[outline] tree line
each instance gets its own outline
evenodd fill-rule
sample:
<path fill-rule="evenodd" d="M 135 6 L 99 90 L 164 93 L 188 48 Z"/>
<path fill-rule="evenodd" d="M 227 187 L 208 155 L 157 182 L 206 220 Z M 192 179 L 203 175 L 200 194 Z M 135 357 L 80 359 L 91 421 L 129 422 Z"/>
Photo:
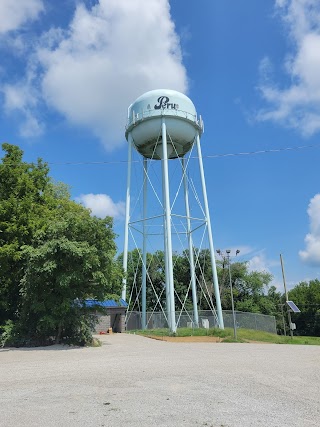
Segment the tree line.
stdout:
<path fill-rule="evenodd" d="M 278 334 L 290 333 L 289 328 L 285 295 L 271 284 L 273 277 L 268 271 L 250 271 L 248 262 L 234 262 L 230 264 L 231 280 L 233 291 L 235 310 L 275 316 Z M 316 279 L 308 282 L 301 282 L 289 291 L 289 299 L 293 300 L 300 309 L 302 313 L 292 314 L 292 321 L 297 324 L 296 334 L 303 335 L 320 336 L 320 281 Z M 147 311 L 159 311 L 166 305 L 164 255 L 164 251 L 156 251 L 154 254 L 147 253 Z M 173 253 L 174 282 L 176 295 L 175 301 L 177 310 L 193 311 L 192 294 L 190 284 L 191 280 L 188 249 L 182 253 Z M 197 281 L 197 298 L 199 310 L 207 310 L 211 308 L 211 300 L 215 305 L 212 277 L 212 270 L 210 254 L 208 249 L 200 250 L 195 249 L 194 258 L 198 260 L 195 266 Z M 136 249 L 129 253 L 128 259 L 127 282 L 127 298 L 130 303 L 129 310 L 141 310 L 142 255 L 140 250 Z M 232 310 L 228 260 L 217 260 L 217 270 L 222 308 L 224 310 Z M 122 265 L 122 254 L 118 258 L 118 264 Z"/>
<path fill-rule="evenodd" d="M 23 151 L 16 145 L 2 144 L 4 155 L 0 164 L 0 345 L 38 345 L 63 342 L 79 344 L 91 343 L 94 318 L 84 302 L 88 298 L 102 300 L 120 297 L 123 276 L 122 263 L 123 255 L 117 255 L 112 218 L 108 217 L 101 219 L 91 215 L 90 210 L 72 200 L 67 186 L 62 183 L 56 183 L 50 178 L 48 165 L 41 159 L 34 163 L 23 161 Z M 278 331 L 283 333 L 283 321 L 281 310 L 285 302 L 284 295 L 271 285 L 272 277 L 268 272 L 250 271 L 246 262 L 235 262 L 230 265 L 236 310 L 267 314 L 276 316 Z M 300 283 L 289 292 L 289 297 L 301 308 L 301 313 L 292 317 L 297 324 L 297 332 L 302 335 L 320 335 L 320 280 Z M 165 305 L 165 279 L 163 250 L 147 255 L 148 274 L 147 279 L 147 309 L 151 310 L 159 304 Z M 178 296 L 176 302 L 178 310 L 183 302 L 185 310 L 192 310 L 189 260 L 188 251 L 173 254 L 175 288 Z M 208 250 L 196 250 L 196 274 L 199 279 L 197 300 L 200 309 L 208 309 L 214 296 L 211 272 L 211 262 Z M 138 299 L 142 272 L 141 252 L 137 249 L 130 252 L 127 275 L 127 299 L 131 301 L 130 310 Z M 223 261 L 217 261 L 217 266 L 222 306 L 226 311 L 231 309 L 230 287 L 227 266 Z"/>

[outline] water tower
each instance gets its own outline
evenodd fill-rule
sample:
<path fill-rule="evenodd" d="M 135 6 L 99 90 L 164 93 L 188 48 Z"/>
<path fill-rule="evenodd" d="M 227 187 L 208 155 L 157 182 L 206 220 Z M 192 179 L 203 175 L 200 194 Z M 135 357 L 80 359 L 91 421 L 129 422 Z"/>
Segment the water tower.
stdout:
<path fill-rule="evenodd" d="M 172 241 L 174 221 L 178 219 L 180 223 L 184 223 L 183 230 L 185 235 L 190 265 L 190 287 L 192 294 L 194 325 L 199 326 L 197 291 L 196 262 L 194 253 L 193 230 L 200 228 L 192 225 L 195 220 L 202 222 L 207 230 L 208 240 L 212 270 L 212 277 L 217 323 L 220 328 L 224 328 L 216 267 L 209 209 L 200 142 L 200 138 L 203 132 L 203 120 L 197 114 L 195 107 L 191 100 L 183 94 L 173 90 L 160 89 L 147 92 L 138 98 L 130 106 L 128 110 L 128 120 L 126 128 L 126 138 L 128 142 L 128 165 L 124 244 L 123 267 L 127 272 L 128 260 L 128 247 L 129 235 L 132 229 L 138 230 L 141 236 L 142 254 L 141 253 L 142 271 L 141 296 L 142 304 L 142 327 L 146 328 L 146 288 L 148 271 L 147 260 L 147 242 L 151 234 L 150 229 L 152 221 L 161 221 L 161 241 L 164 249 L 166 310 L 167 322 L 171 331 L 175 332 L 177 327 L 176 314 L 175 287 L 173 271 L 173 246 Z M 194 147 L 197 151 L 196 159 L 198 163 L 199 183 L 203 208 L 201 218 L 195 218 L 190 211 L 187 155 Z M 131 216 L 132 204 L 131 200 L 132 182 L 132 148 L 138 152 L 143 176 L 142 195 L 142 212 L 134 221 Z M 173 212 L 173 204 L 171 198 L 171 182 L 169 171 L 171 165 L 178 162 L 181 173 L 181 186 L 184 200 L 183 207 L 183 212 L 177 214 Z M 154 188 L 160 186 L 161 196 L 157 197 L 160 207 L 159 215 L 150 215 L 150 207 L 148 203 L 148 187 Z M 160 167 L 161 184 L 152 184 L 149 174 L 149 167 L 151 162 L 156 163 Z M 124 278 L 122 294 L 122 298 L 126 300 L 127 282 Z"/>

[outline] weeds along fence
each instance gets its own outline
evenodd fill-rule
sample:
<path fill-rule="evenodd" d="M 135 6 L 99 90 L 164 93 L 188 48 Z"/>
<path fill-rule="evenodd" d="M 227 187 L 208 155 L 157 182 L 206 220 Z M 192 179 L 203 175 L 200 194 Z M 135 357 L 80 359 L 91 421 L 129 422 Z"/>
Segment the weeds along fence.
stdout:
<path fill-rule="evenodd" d="M 237 328 L 242 328 L 265 331 L 267 332 L 276 333 L 276 320 L 274 316 L 245 312 L 235 311 Z M 147 325 L 147 329 L 154 329 L 167 328 L 168 324 L 165 316 L 163 312 L 146 312 Z M 134 330 L 142 328 L 142 316 L 141 312 L 135 311 L 127 312 L 126 321 L 126 331 Z M 199 311 L 199 323 L 200 327 L 209 328 L 218 326 L 216 318 L 211 311 Z M 188 327 L 194 327 L 193 320 L 193 311 L 182 312 L 182 314 L 176 315 L 177 328 Z M 223 310 L 223 317 L 225 327 L 233 328 L 233 316 L 231 310 Z"/>

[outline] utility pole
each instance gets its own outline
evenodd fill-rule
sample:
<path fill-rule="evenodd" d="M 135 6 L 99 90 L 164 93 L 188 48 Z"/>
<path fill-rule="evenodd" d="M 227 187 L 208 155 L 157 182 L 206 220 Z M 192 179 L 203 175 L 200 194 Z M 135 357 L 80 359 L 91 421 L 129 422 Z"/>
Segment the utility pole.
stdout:
<path fill-rule="evenodd" d="M 287 303 L 288 301 L 288 294 L 286 284 L 285 274 L 284 270 L 284 266 L 282 256 L 280 253 L 280 258 L 282 273 L 283 280 L 284 286 L 286 303 L 288 316 L 289 326 L 291 338 L 293 338 L 293 334 L 292 325 L 291 315 L 289 307 Z"/>

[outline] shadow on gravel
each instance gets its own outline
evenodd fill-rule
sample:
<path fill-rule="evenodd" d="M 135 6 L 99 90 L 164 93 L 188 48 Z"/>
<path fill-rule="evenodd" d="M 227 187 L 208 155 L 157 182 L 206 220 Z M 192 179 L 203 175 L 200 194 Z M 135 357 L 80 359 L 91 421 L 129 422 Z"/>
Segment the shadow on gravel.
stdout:
<path fill-rule="evenodd" d="M 98 349 L 102 347 L 111 345 L 111 343 L 100 340 L 101 344 L 100 346 L 78 346 L 63 344 L 56 344 L 44 346 L 21 347 L 10 347 L 0 348 L 0 353 L 3 352 L 22 351 L 26 352 L 27 351 L 36 351 L 34 350 L 41 351 L 66 351 L 86 349 L 94 348 Z"/>
<path fill-rule="evenodd" d="M 2 352 L 25 351 L 23 352 L 30 351 L 40 351 L 38 350 L 45 351 L 63 351 L 76 350 L 90 348 L 90 347 L 73 346 L 63 345 L 52 345 L 50 346 L 27 347 L 12 347 L 4 348 L 0 349 L 0 353 Z"/>

